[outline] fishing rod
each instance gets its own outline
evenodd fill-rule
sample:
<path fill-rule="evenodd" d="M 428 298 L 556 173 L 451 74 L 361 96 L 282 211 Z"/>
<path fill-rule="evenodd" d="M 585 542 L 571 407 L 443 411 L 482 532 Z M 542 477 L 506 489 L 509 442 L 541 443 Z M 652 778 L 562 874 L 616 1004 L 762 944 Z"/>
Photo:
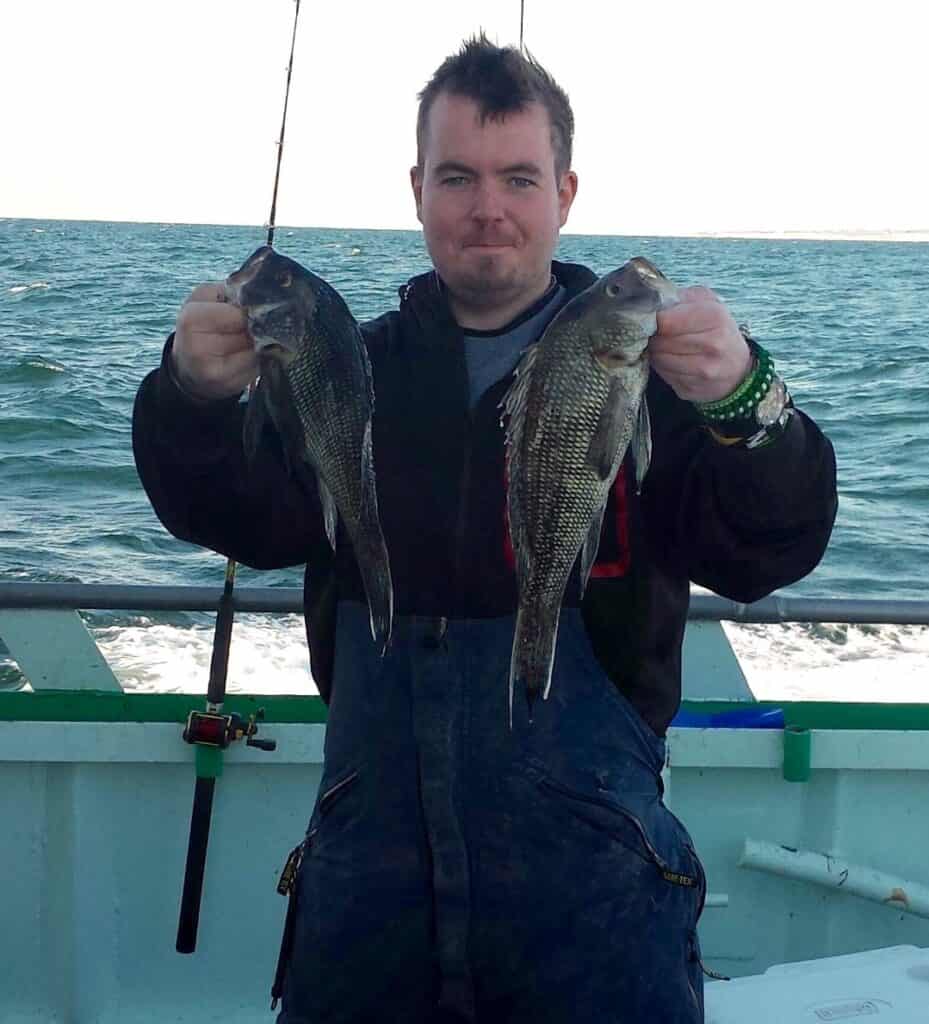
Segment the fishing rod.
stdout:
<path fill-rule="evenodd" d="M 205 712 L 190 711 L 182 738 L 195 746 L 196 779 L 176 944 L 177 953 L 192 954 L 196 948 L 204 876 L 216 779 L 222 774 L 223 752 L 232 742 L 245 738 L 246 745 L 272 752 L 276 747 L 276 741 L 256 738 L 258 723 L 263 717 L 263 709 L 259 709 L 246 720 L 240 715 L 223 713 L 234 611 L 233 592 L 237 562 L 230 558 L 226 565 L 223 591 L 218 604 L 210 667 Z M 300 1 L 296 0 L 280 133 L 277 143 L 277 159 L 268 228 L 267 245 L 272 246 L 275 225 L 277 196 L 285 133 Z"/>
<path fill-rule="evenodd" d="M 272 245 L 275 226 L 277 195 L 283 151 L 294 52 L 300 5 L 300 0 L 295 0 L 296 7 L 294 17 L 291 46 L 287 72 L 282 120 L 279 138 L 277 145 L 277 158 L 271 206 L 269 218 L 267 242 L 268 246 Z"/>

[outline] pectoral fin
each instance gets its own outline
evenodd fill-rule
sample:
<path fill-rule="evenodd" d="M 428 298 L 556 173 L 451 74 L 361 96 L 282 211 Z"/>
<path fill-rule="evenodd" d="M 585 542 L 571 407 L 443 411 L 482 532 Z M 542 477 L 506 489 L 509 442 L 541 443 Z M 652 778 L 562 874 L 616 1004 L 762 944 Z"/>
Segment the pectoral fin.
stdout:
<path fill-rule="evenodd" d="M 261 360 L 261 374 L 257 385 L 247 402 L 243 426 L 243 446 L 247 464 L 252 464 L 261 446 L 262 435 L 266 425 L 269 421 L 278 435 L 285 469 L 288 476 L 293 475 L 294 461 L 293 453 L 290 449 L 291 438 L 299 437 L 302 431 L 299 421 L 288 403 L 281 404 L 281 395 L 289 395 L 289 385 L 280 365 L 276 360 Z"/>
<path fill-rule="evenodd" d="M 644 394 L 639 407 L 637 420 L 632 442 L 632 449 L 635 461 L 636 481 L 636 494 L 641 493 L 641 488 L 651 460 L 652 446 L 650 419 L 647 402 Z"/>
<path fill-rule="evenodd" d="M 269 412 L 267 404 L 267 396 L 268 386 L 263 375 L 246 404 L 243 426 L 243 448 L 247 465 L 252 465 L 259 449 L 261 437 Z"/>
<path fill-rule="evenodd" d="M 324 519 L 326 534 L 333 551 L 336 551 L 336 543 L 338 516 L 337 506 L 331 493 L 317 472 L 317 486 Z"/>
<path fill-rule="evenodd" d="M 608 480 L 613 472 L 618 453 L 623 442 L 623 437 L 628 411 L 628 404 L 621 384 L 615 377 L 611 383 L 609 395 L 603 404 L 598 423 L 590 442 L 587 455 L 587 462 L 602 481 Z"/>
<path fill-rule="evenodd" d="M 580 584 L 581 598 L 585 592 L 587 583 L 598 551 L 606 505 L 605 501 L 599 511 L 595 514 L 591 523 L 581 551 L 580 578 Z"/>

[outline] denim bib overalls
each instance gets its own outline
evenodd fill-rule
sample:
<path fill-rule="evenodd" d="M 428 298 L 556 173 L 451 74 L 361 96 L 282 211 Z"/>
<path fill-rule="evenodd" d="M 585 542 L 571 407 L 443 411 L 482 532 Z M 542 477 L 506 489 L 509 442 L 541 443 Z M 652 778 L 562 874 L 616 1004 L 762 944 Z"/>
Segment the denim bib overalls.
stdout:
<path fill-rule="evenodd" d="M 382 659 L 370 638 L 367 608 L 353 601 L 339 605 L 334 675 L 326 738 L 324 774 L 299 860 L 279 975 L 284 1001 L 278 1024 L 435 1024 L 458 1021 L 504 1024 L 695 1024 L 703 1020 L 702 975 L 696 929 L 705 893 L 704 874 L 687 832 L 661 801 L 664 746 L 607 677 L 593 656 L 579 609 L 562 610 L 550 696 L 529 710 L 523 693 L 516 693 L 510 729 L 507 687 L 514 618 L 454 620 L 414 617 L 396 618 L 391 647 Z"/>

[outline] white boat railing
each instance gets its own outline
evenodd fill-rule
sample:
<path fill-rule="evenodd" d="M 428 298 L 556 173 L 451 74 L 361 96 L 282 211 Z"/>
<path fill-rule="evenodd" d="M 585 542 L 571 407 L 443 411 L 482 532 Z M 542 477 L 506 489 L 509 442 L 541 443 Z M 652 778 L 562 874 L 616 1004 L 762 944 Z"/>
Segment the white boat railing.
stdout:
<path fill-rule="evenodd" d="M 123 687 L 79 612 L 176 613 L 215 613 L 223 592 L 217 587 L 16 582 L 0 582 L 0 658 L 6 650 L 21 674 L 0 681 L 0 690 L 21 687 L 26 679 L 34 690 L 68 690 L 121 691 Z M 721 622 L 782 624 L 787 623 L 816 623 L 929 625 L 929 600 L 837 599 L 790 597 L 775 594 L 748 605 L 701 592 L 692 592 L 683 652 L 683 699 L 752 701 L 754 697 Z M 232 593 L 235 613 L 301 614 L 304 596 L 299 588 L 240 586 Z"/>
<path fill-rule="evenodd" d="M 817 622 L 867 624 L 929 625 L 929 600 L 857 599 L 788 597 L 775 594 L 749 604 L 742 603 L 703 593 L 693 593 L 690 599 L 689 619 L 693 621 L 728 621 L 748 623 Z M 108 584 L 0 582 L 0 609 L 56 609 L 165 611 L 216 611 L 223 587 L 123 585 Z M 298 613 L 303 611 L 302 589 L 239 585 L 234 592 L 233 600 L 236 611 Z"/>

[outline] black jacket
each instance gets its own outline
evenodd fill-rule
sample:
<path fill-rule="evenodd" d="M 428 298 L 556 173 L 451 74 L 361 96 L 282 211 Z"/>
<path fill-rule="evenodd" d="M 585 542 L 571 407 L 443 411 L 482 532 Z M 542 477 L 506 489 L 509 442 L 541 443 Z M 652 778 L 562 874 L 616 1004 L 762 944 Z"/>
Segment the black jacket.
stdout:
<path fill-rule="evenodd" d="M 681 648 L 691 581 L 738 601 L 751 602 L 810 573 L 823 555 L 836 514 L 835 463 L 831 444 L 808 418 L 798 411 L 777 443 L 753 451 L 723 446 L 709 436 L 695 410 L 653 373 L 647 391 L 653 434 L 653 456 L 640 496 L 635 495 L 630 455 L 610 496 L 597 561 L 583 601 L 583 615 L 593 647 L 606 672 L 660 736 L 680 704 Z M 415 278 L 401 290 L 401 307 L 363 326 L 375 380 L 374 450 L 379 507 L 394 580 L 396 613 L 460 617 L 498 616 L 516 610 L 516 588 L 506 530 L 502 432 L 498 405 L 511 379 L 500 380 L 470 412 L 462 338 L 434 272 Z M 253 468 L 246 468 L 241 444 L 243 407 L 235 400 L 197 404 L 180 392 L 167 368 L 171 338 L 162 365 L 142 382 L 135 405 L 133 435 L 138 473 L 160 519 L 172 533 L 259 569 L 306 563 L 305 603 L 313 676 L 325 700 L 329 697 L 337 600 L 365 600 L 349 542 L 342 538 L 333 557 L 325 536 L 319 504 L 311 486 L 286 476 L 277 438 L 269 431 Z M 585 267 L 555 263 L 552 270 L 571 295 L 596 279 Z M 564 601 L 578 603 L 576 579 Z"/>

